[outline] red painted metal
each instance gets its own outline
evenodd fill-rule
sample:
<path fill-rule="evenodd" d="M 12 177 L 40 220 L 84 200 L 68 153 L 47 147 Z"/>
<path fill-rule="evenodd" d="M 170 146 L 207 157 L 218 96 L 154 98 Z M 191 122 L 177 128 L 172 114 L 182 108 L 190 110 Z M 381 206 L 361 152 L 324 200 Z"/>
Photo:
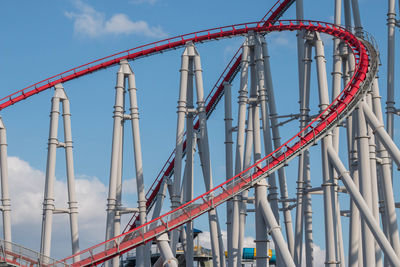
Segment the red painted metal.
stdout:
<path fill-rule="evenodd" d="M 209 118 L 222 97 L 224 93 L 224 82 L 232 82 L 240 68 L 241 55 L 241 47 L 239 47 L 235 54 L 226 67 L 205 100 L 206 106 L 206 112 L 207 118 Z M 175 150 L 174 149 L 167 161 L 162 168 L 155 180 L 146 194 L 146 211 L 149 212 L 155 202 L 157 194 L 162 184 L 164 179 L 172 176 L 174 169 Z M 265 25 L 268 23 L 273 23 L 280 18 L 284 11 L 288 9 L 295 0 L 278 0 L 274 5 L 261 20 Z M 136 227 L 136 222 L 139 218 L 138 212 L 135 212 L 123 231 L 123 233 Z M 197 131 L 199 123 L 198 119 L 195 123 L 194 127 Z M 183 151 L 186 147 L 186 139 L 183 145 Z"/>
<path fill-rule="evenodd" d="M 369 59 L 365 46 L 351 33 L 339 26 L 327 23 L 315 21 L 301 21 L 289 20 L 279 22 L 278 26 L 268 22 L 266 26 L 260 26 L 260 23 L 243 24 L 219 28 L 222 31 L 215 34 L 205 30 L 204 35 L 197 34 L 195 39 L 202 40 L 242 34 L 251 31 L 262 33 L 277 31 L 293 31 L 303 29 L 311 31 L 316 31 L 332 35 L 346 42 L 353 51 L 356 64 L 353 76 L 350 81 L 336 99 L 331 103 L 327 109 L 320 114 L 301 131 L 274 151 L 239 174 L 191 201 L 147 223 L 128 232 L 78 253 L 82 261 L 71 263 L 75 254 L 63 260 L 61 260 L 74 266 L 87 266 L 96 265 L 124 253 L 155 238 L 159 235 L 176 228 L 194 219 L 228 200 L 237 194 L 251 187 L 256 181 L 281 167 L 300 152 L 324 136 L 336 123 L 340 119 L 345 117 L 360 98 L 361 90 L 361 84 L 365 79 L 368 71 Z"/>

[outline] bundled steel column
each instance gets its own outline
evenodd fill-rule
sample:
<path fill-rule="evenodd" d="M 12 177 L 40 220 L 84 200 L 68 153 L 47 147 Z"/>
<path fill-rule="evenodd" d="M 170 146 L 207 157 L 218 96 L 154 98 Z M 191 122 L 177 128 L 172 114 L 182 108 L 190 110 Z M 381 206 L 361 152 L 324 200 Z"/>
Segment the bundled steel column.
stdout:
<path fill-rule="evenodd" d="M 233 175 L 233 144 L 232 129 L 233 131 L 232 124 L 233 119 L 232 116 L 232 107 L 231 84 L 227 83 L 224 83 L 224 94 L 225 116 L 224 120 L 225 122 L 225 148 L 226 170 L 226 180 L 229 180 Z M 232 251 L 230 250 L 232 247 L 232 234 L 233 236 L 232 229 L 232 206 L 233 204 L 231 199 L 227 203 L 227 217 L 226 221 L 227 227 L 227 233 L 228 255 L 228 260 L 232 255 Z"/>
<path fill-rule="evenodd" d="M 7 243 L 12 241 L 11 234 L 11 203 L 9 194 L 8 179 L 8 173 L 7 150 L 7 146 L 6 129 L 3 122 L 1 115 L 0 117 L 0 164 L 1 186 L 1 200 L 2 204 L 3 226 L 3 237 L 6 242 L 6 249 L 11 251 L 11 247 L 8 246 Z"/>
<path fill-rule="evenodd" d="M 387 20 L 388 34 L 387 67 L 387 99 L 386 103 L 387 123 L 386 128 L 388 132 L 389 136 L 393 138 L 394 130 L 394 115 L 396 111 L 395 106 L 394 93 L 395 71 L 395 31 L 396 21 L 395 0 L 388 0 L 388 7 Z"/>
<path fill-rule="evenodd" d="M 72 248 L 72 254 L 75 254 L 79 252 L 79 244 L 78 221 L 78 205 L 75 194 L 75 177 L 74 173 L 73 150 L 73 146 L 71 126 L 71 122 L 70 103 L 68 97 L 61 99 L 62 103 L 63 111 L 64 135 L 66 165 L 67 171 L 68 200 L 70 221 L 71 240 Z M 74 262 L 79 261 L 79 256 L 74 257 Z"/>
<path fill-rule="evenodd" d="M 333 174 L 329 171 L 331 170 L 328 163 L 327 152 L 327 148 L 332 145 L 332 137 L 330 132 L 322 139 L 321 150 L 322 156 L 323 178 L 324 203 L 325 225 L 326 258 L 325 263 L 326 266 L 336 266 L 338 262 L 336 247 L 337 242 L 336 223 L 337 218 L 335 217 L 336 205 L 334 195 L 335 182 L 333 180 Z M 328 107 L 329 103 L 328 89 L 326 71 L 324 51 L 323 44 L 319 37 L 319 33 L 315 33 L 316 37 L 315 44 L 316 55 L 315 57 L 317 65 L 318 82 L 320 103 L 320 111 L 323 112 Z"/>
<path fill-rule="evenodd" d="M 294 260 L 297 265 L 301 264 L 303 233 L 303 222 L 306 229 L 305 238 L 306 236 L 306 258 L 307 266 L 312 266 L 313 259 L 312 258 L 312 248 L 313 244 L 312 235 L 312 224 L 307 223 L 307 226 L 304 221 L 304 217 L 309 216 L 312 223 L 312 213 L 308 212 L 306 214 L 306 210 L 311 209 L 311 198 L 309 194 L 304 193 L 307 183 L 305 180 L 309 180 L 309 173 L 307 168 L 309 153 L 306 151 L 299 155 L 299 162 L 297 187 L 297 202 L 296 213 L 295 236 L 295 247 Z M 300 89 L 300 131 L 304 128 L 309 121 L 309 105 L 310 83 L 311 59 L 312 45 L 307 41 L 303 50 L 304 51 L 303 60 L 304 65 L 302 73 L 303 73 L 302 83 Z"/>
<path fill-rule="evenodd" d="M 246 118 L 246 109 L 248 97 L 247 98 L 248 73 L 249 59 L 248 61 L 249 54 L 249 50 L 247 38 L 243 45 L 243 49 L 241 61 L 241 76 L 240 80 L 238 116 L 237 136 L 235 162 L 235 175 L 241 172 L 243 167 L 244 147 L 245 128 Z M 232 243 L 228 245 L 228 251 L 231 251 L 231 257 L 228 257 L 228 267 L 237 267 L 238 257 L 238 244 L 239 222 L 239 197 L 235 196 L 233 199 L 232 216 Z"/>
<path fill-rule="evenodd" d="M 184 138 L 185 118 L 187 109 L 186 105 L 187 95 L 188 78 L 189 66 L 189 55 L 194 53 L 193 48 L 191 43 L 187 43 L 184 52 L 181 57 L 181 66 L 180 73 L 181 71 L 180 82 L 180 88 L 177 114 L 178 114 L 177 120 L 176 143 L 175 153 L 174 170 L 174 178 L 172 187 L 171 204 L 171 208 L 172 210 L 180 206 L 180 190 L 182 171 L 182 166 L 183 146 Z M 178 241 L 178 235 L 177 230 L 173 230 L 170 235 L 171 241 L 171 247 L 174 255 L 176 250 L 176 245 Z"/>
<path fill-rule="evenodd" d="M 358 154 L 359 162 L 358 166 L 359 170 L 359 176 L 363 178 L 360 181 L 360 185 L 361 193 L 364 199 L 370 210 L 372 210 L 371 185 L 371 181 L 369 161 L 369 142 L 367 132 L 367 128 L 366 123 L 362 109 L 356 109 L 357 118 L 355 118 L 358 123 L 356 140 L 357 138 Z M 361 227 L 362 235 L 363 256 L 363 260 L 364 266 L 375 266 L 375 260 L 374 241 L 371 233 L 368 229 L 368 227 L 365 221 L 362 221 Z"/>
<path fill-rule="evenodd" d="M 52 217 L 55 212 L 60 213 L 70 213 L 70 224 L 71 236 L 72 252 L 75 253 L 79 251 L 77 211 L 77 202 L 75 196 L 75 181 L 73 165 L 72 141 L 69 100 L 65 93 L 62 83 L 55 86 L 55 92 L 52 100 L 52 104 L 50 116 L 50 124 L 48 148 L 45 187 L 43 207 L 42 233 L 41 238 L 41 253 L 46 256 L 50 256 L 50 252 L 52 228 Z M 65 148 L 66 158 L 67 180 L 68 189 L 69 209 L 67 210 L 56 210 L 54 202 L 54 185 L 55 177 L 56 155 L 56 151 L 59 146 Z M 65 142 L 63 143 L 58 141 L 58 124 L 60 112 L 60 100 L 63 105 L 64 136 Z M 79 257 L 74 257 L 74 261 L 80 260 Z"/>
<path fill-rule="evenodd" d="M 201 141 L 200 146 L 201 144 L 203 155 L 203 159 L 202 163 L 204 172 L 203 175 L 205 182 L 206 191 L 209 191 L 213 186 L 212 180 L 211 161 L 210 157 L 208 136 L 207 125 L 207 119 L 205 109 L 204 93 L 203 84 L 201 63 L 199 54 L 193 46 L 194 52 L 194 71 L 196 84 L 197 100 L 197 108 L 199 119 L 199 137 Z M 215 209 L 209 210 L 209 218 L 211 241 L 212 248 L 213 254 L 213 263 L 215 266 L 219 266 L 223 264 L 224 258 L 221 258 L 220 251 L 220 246 L 218 239 L 222 239 L 218 233 L 218 217 Z"/>
<path fill-rule="evenodd" d="M 258 35 L 256 42 L 255 52 L 256 54 L 256 62 L 258 85 L 258 97 L 261 109 L 261 115 L 263 135 L 265 155 L 270 154 L 273 150 L 271 132 L 269 119 L 268 100 L 268 95 L 267 90 L 265 84 L 265 79 L 264 64 L 268 57 L 267 44 L 265 39 L 262 35 Z M 269 183 L 269 190 L 268 199 L 271 205 L 274 214 L 277 221 L 279 222 L 279 216 L 278 195 L 276 181 L 276 177 L 275 173 L 271 173 L 268 179 Z M 262 57 L 262 60 L 259 58 Z"/>
<path fill-rule="evenodd" d="M 382 159 L 381 165 L 382 181 L 382 186 L 384 197 L 384 213 L 389 232 L 388 238 L 396 253 L 400 258 L 400 244 L 396 212 L 395 207 L 395 203 L 391 175 L 390 165 L 390 161 L 389 156 L 387 151 L 383 145 L 379 140 L 375 139 L 377 145 L 377 149 L 378 157 Z M 376 77 L 372 86 L 372 92 L 373 110 L 377 118 L 381 125 L 383 125 L 383 118 L 378 84 L 378 80 Z"/>
<path fill-rule="evenodd" d="M 186 156 L 186 162 L 185 171 L 186 173 L 184 183 L 184 203 L 190 202 L 193 198 L 193 170 L 194 152 L 196 144 L 196 138 L 193 127 L 194 116 L 193 95 L 193 61 L 189 61 L 188 85 L 187 98 L 187 105 L 188 113 L 187 111 L 186 130 L 187 149 Z M 191 221 L 186 224 L 186 244 L 185 257 L 187 266 L 193 266 L 194 249 L 193 238 L 193 222 Z"/>
<path fill-rule="evenodd" d="M 356 204 L 362 216 L 381 248 L 384 252 L 393 266 L 400 266 L 400 260 L 397 256 L 383 232 L 380 228 L 373 216 L 367 204 L 361 195 L 349 174 L 340 160 L 335 151 L 332 147 L 328 147 L 328 154 L 330 162 L 332 163 L 337 171 L 341 176 L 342 181 Z"/>
<path fill-rule="evenodd" d="M 161 256 L 164 261 L 162 265 L 162 266 L 171 267 L 178 267 L 178 262 L 173 253 L 169 245 L 168 233 L 165 233 L 157 237 L 157 244 L 160 251 Z"/>
<path fill-rule="evenodd" d="M 279 131 L 276 106 L 272 81 L 271 69 L 269 61 L 268 52 L 266 44 L 264 44 L 263 47 L 264 58 L 264 62 L 265 82 L 268 94 L 268 105 L 270 113 L 270 117 L 274 147 L 276 149 L 280 147 L 281 145 L 280 135 Z M 289 248 L 291 255 L 294 255 L 294 241 L 292 221 L 291 214 L 289 209 L 288 194 L 286 182 L 285 168 L 279 168 L 278 171 L 279 184 L 281 196 L 283 211 L 285 227 L 286 235 Z"/>
<path fill-rule="evenodd" d="M 292 267 L 296 266 L 291 255 L 287 245 L 282 234 L 281 229 L 276 220 L 274 216 L 271 208 L 266 197 L 259 199 L 258 203 L 263 215 L 263 217 L 267 225 L 273 240 L 276 247 L 276 253 L 280 253 L 284 266 L 288 267 Z M 261 197 L 266 194 L 266 189 L 264 194 L 257 194 Z"/>
<path fill-rule="evenodd" d="M 128 64 L 128 62 L 124 62 L 128 79 L 130 103 L 130 116 L 132 128 L 133 141 L 134 151 L 134 155 L 136 175 L 138 202 L 139 212 L 140 224 L 144 224 L 147 222 L 146 213 L 146 201 L 144 185 L 144 179 L 142 158 L 141 145 L 140 135 L 139 120 L 139 114 L 137 100 L 137 91 L 134 72 L 133 73 Z M 143 255 L 142 259 L 144 259 L 143 266 L 149 266 L 150 262 L 150 255 L 149 251 L 144 249 L 143 245 Z M 139 266 L 138 263 L 139 263 L 137 258 L 137 266 Z"/>

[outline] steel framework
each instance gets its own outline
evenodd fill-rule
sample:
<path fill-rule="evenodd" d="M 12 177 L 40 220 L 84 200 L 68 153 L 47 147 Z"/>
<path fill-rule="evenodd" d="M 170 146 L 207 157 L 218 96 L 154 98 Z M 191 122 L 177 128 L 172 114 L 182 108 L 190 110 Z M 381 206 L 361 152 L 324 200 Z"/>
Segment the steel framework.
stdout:
<path fill-rule="evenodd" d="M 156 242 L 161 255 L 153 266 L 179 266 L 176 254 L 178 243 L 183 244 L 186 266 L 194 266 L 193 221 L 206 212 L 208 216 L 213 266 L 242 266 L 243 250 L 248 212 L 254 211 L 256 255 L 255 262 L 257 266 L 269 266 L 270 237 L 276 249 L 276 266 L 314 266 L 313 216 L 311 193 L 323 194 L 324 233 L 325 237 L 325 266 L 400 266 L 400 243 L 393 180 L 393 163 L 400 168 L 400 151 L 394 141 L 394 117 L 397 113 L 394 95 L 394 66 L 396 14 L 394 0 L 388 0 L 388 41 L 386 123 L 384 127 L 378 76 L 379 52 L 375 39 L 362 29 L 358 0 L 341 0 L 335 0 L 334 23 L 304 20 L 303 0 L 279 0 L 260 21 L 220 27 L 178 36 L 124 51 L 86 64 L 54 76 L 0 99 L 0 111 L 47 89 L 55 88 L 51 102 L 50 125 L 44 198 L 41 249 L 40 253 L 17 253 L 17 246 L 11 242 L 11 213 L 8 180 L 6 128 L 0 117 L 0 158 L 1 192 L 4 240 L 0 247 L 0 259 L 17 266 L 48 265 L 89 266 L 101 264 L 120 266 L 119 256 L 136 248 L 136 266 L 150 266 L 152 240 Z M 64 86 L 67 82 L 114 65 L 119 65 L 116 79 L 111 158 L 107 204 L 106 241 L 79 252 L 78 205 L 75 195 L 75 187 L 70 106 Z M 175 149 L 146 193 L 144 186 L 145 182 L 139 124 L 139 104 L 134 71 L 128 61 L 168 51 L 182 47 Z M 278 114 L 267 41 L 270 32 L 297 31 L 299 103 L 299 113 L 288 115 Z M 201 57 L 196 44 L 236 36 L 245 37 L 244 41 L 208 95 L 204 97 Z M 214 188 L 213 182 L 211 136 L 207 121 L 224 95 L 226 181 Z M 124 126 L 129 120 L 131 125 L 138 198 L 138 207 L 124 207 L 122 203 L 122 174 L 124 154 Z M 69 213 L 72 255 L 59 261 L 50 259 L 53 214 Z M 54 184 L 57 147 L 65 149 L 68 186 L 68 209 L 64 210 L 55 208 Z M 311 187 L 311 160 L 310 147 L 316 145 L 320 151 L 322 178 L 320 187 Z M 319 101 L 319 114 L 310 115 L 310 91 L 313 53 L 315 64 Z M 332 84 L 329 88 L 324 44 L 322 34 L 333 36 Z M 288 192 L 286 167 L 294 158 L 298 159 L 297 192 Z M 299 121 L 299 131 L 287 141 L 281 142 L 281 125 L 296 119 Z M 206 193 L 194 198 L 194 175 L 203 177 Z M 281 16 L 296 1 L 296 20 L 280 20 Z M 60 141 L 57 133 L 61 103 L 63 114 L 64 142 Z M 233 108 L 233 80 L 239 75 L 237 109 Z M 339 157 L 340 139 L 347 139 L 347 160 Z M 342 211 L 339 199 L 342 194 L 349 195 L 349 211 Z M 341 218 L 344 213 L 350 218 L 348 228 L 349 236 L 345 236 Z M 132 215 L 129 224 L 121 231 L 121 217 L 124 213 Z M 202 172 L 195 174 L 194 159 L 198 152 Z M 167 195 L 172 209 L 164 214 L 160 214 Z M 226 249 L 223 241 L 222 218 L 226 220 Z M 217 207 L 226 203 L 226 213 L 222 217 Z M 340 137 L 339 127 L 345 127 L 346 136 Z M 124 102 L 128 90 L 129 105 Z M 290 118 L 285 122 L 278 122 L 279 118 Z M 345 20 L 341 27 L 342 8 Z M 253 211 L 247 207 L 254 203 Z M 292 219 L 292 208 L 296 213 Z M 345 250 L 347 240 L 349 250 Z"/>

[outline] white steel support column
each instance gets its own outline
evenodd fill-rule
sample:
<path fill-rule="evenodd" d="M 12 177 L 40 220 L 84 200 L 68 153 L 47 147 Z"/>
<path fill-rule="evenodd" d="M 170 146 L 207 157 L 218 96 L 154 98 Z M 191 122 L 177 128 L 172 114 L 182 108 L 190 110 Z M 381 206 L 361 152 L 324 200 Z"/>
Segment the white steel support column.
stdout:
<path fill-rule="evenodd" d="M 267 51 L 263 52 L 263 47 L 267 47 L 266 41 L 264 37 L 258 34 L 256 45 L 256 65 L 259 84 L 258 88 L 259 100 L 261 111 L 262 128 L 263 132 L 264 148 L 266 155 L 272 152 L 273 150 L 271 131 L 269 117 L 270 117 L 268 107 L 268 93 L 265 84 L 265 79 L 264 64 L 269 56 Z M 279 216 L 278 195 L 276 181 L 276 177 L 275 173 L 271 173 L 268 179 L 269 183 L 269 190 L 268 199 L 271 205 L 274 214 L 277 221 L 279 222 Z M 262 62 L 259 60 L 259 56 L 262 56 Z M 258 50 L 261 49 L 261 52 Z"/>
<path fill-rule="evenodd" d="M 186 132 L 187 147 L 186 151 L 186 162 L 185 171 L 186 173 L 184 183 L 184 203 L 190 202 L 193 198 L 193 181 L 194 171 L 193 169 L 194 155 L 196 143 L 196 138 L 193 127 L 194 116 L 193 95 L 193 61 L 189 61 L 188 85 L 187 98 L 187 109 Z M 185 257 L 187 266 L 193 266 L 194 249 L 193 238 L 193 222 L 191 221 L 186 224 L 186 246 Z"/>
<path fill-rule="evenodd" d="M 189 66 L 189 54 L 194 54 L 193 48 L 191 43 L 187 43 L 185 50 L 181 57 L 181 67 L 180 86 L 179 99 L 177 109 L 177 115 L 176 146 L 175 150 L 174 173 L 174 177 L 172 189 L 173 189 L 171 197 L 171 208 L 172 210 L 180 206 L 180 189 L 182 173 L 182 166 L 183 146 L 184 138 L 185 118 L 187 109 L 186 105 L 187 95 L 188 80 Z M 176 229 L 171 232 L 170 236 L 171 240 L 171 248 L 174 255 L 175 255 L 176 247 L 178 240 L 178 234 Z"/>
<path fill-rule="evenodd" d="M 71 121 L 70 104 L 69 99 L 66 97 L 62 99 L 63 113 L 64 136 L 65 150 L 66 165 L 67 173 L 68 199 L 70 223 L 71 238 L 72 250 L 72 254 L 75 254 L 79 252 L 79 244 L 78 221 L 78 204 L 76 199 L 75 190 L 75 178 L 74 171 L 73 150 L 73 146 L 71 126 Z M 80 256 L 76 256 L 73 261 L 78 261 Z"/>
<path fill-rule="evenodd" d="M 363 218 L 383 251 L 390 261 L 393 266 L 400 266 L 400 260 L 397 256 L 395 252 L 374 218 L 372 213 L 364 199 L 354 183 L 348 172 L 332 147 L 328 147 L 328 154 L 330 162 L 332 163 L 337 171 L 340 175 L 343 183 L 353 199 L 357 206 Z"/>
<path fill-rule="evenodd" d="M 12 241 L 11 228 L 11 203 L 9 194 L 8 179 L 8 173 L 7 150 L 7 146 L 6 129 L 1 116 L 0 117 L 0 164 L 1 186 L 1 200 L 3 220 L 3 237 L 6 242 L 10 242 Z M 6 246 L 6 249 L 10 250 L 11 248 Z"/>
<path fill-rule="evenodd" d="M 127 61 L 123 63 L 125 68 L 128 79 L 130 103 L 130 113 L 132 129 L 134 151 L 134 155 L 136 175 L 137 190 L 138 198 L 139 216 L 141 225 L 147 223 L 146 212 L 146 201 L 144 185 L 144 178 L 142 158 L 141 145 L 140 133 L 139 122 L 139 112 L 137 100 L 137 91 L 135 79 L 135 76 L 130 67 Z M 150 262 L 150 255 L 149 251 L 144 249 L 146 247 L 142 246 L 143 250 L 143 266 L 149 266 Z"/>
<path fill-rule="evenodd" d="M 238 117 L 237 136 L 235 162 L 235 174 L 241 173 L 243 165 L 244 149 L 245 144 L 244 140 L 245 136 L 246 112 L 247 101 L 248 99 L 247 95 L 248 91 L 247 89 L 248 85 L 249 50 L 247 38 L 243 45 L 243 49 L 241 63 L 241 73 L 240 82 L 239 97 L 238 101 L 239 105 L 238 110 Z M 228 251 L 231 251 L 231 257 L 228 257 L 228 267 L 236 267 L 238 260 L 238 250 L 239 216 L 239 201 L 238 196 L 233 197 L 232 214 L 232 243 L 228 245 Z"/>
<path fill-rule="evenodd" d="M 372 209 L 374 217 L 379 225 L 380 222 L 379 219 L 379 201 L 378 192 L 377 169 L 376 146 L 375 138 L 370 127 L 369 124 L 367 129 L 369 140 L 369 151 L 370 167 L 371 185 Z M 375 262 L 376 260 L 375 267 L 381 267 L 383 262 L 381 249 L 380 249 L 378 244 L 375 241 Z M 372 108 L 372 94 L 368 92 L 367 97 L 367 101 L 368 105 Z"/>
<path fill-rule="evenodd" d="M 304 212 L 308 208 L 302 204 L 309 205 L 311 199 L 309 195 L 304 193 L 306 186 L 305 180 L 308 175 L 306 164 L 310 161 L 308 160 L 309 154 L 307 150 L 299 155 L 298 179 L 297 182 L 297 202 L 296 213 L 295 236 L 295 245 L 294 260 L 296 265 L 300 265 L 301 261 L 303 245 L 303 230 L 304 216 L 308 215 Z M 300 89 L 300 131 L 304 128 L 309 121 L 309 105 L 310 83 L 311 57 L 312 47 L 310 43 L 306 42 L 303 51 L 303 76 L 301 80 L 302 82 Z M 311 239 L 307 238 L 307 232 L 306 234 L 306 262 L 312 266 L 312 244 L 307 244 L 311 241 L 312 243 L 312 228 L 310 228 Z M 308 225 L 304 227 L 309 227 L 312 225 Z"/>
<path fill-rule="evenodd" d="M 394 115 L 396 111 L 395 106 L 394 108 L 395 102 L 394 98 L 395 66 L 395 31 L 396 21 L 395 0 L 388 0 L 387 26 L 388 28 L 387 65 L 387 99 L 386 103 L 387 123 L 387 131 L 389 136 L 393 138 L 394 130 Z"/>
<path fill-rule="evenodd" d="M 255 239 L 256 245 L 256 267 L 266 267 L 269 261 L 267 256 L 268 254 L 268 228 L 264 218 L 263 217 L 263 208 L 261 202 L 267 202 L 267 183 L 265 179 L 260 180 L 255 186 L 255 199 L 256 219 L 255 217 L 256 225 L 256 241 Z"/>
<path fill-rule="evenodd" d="M 271 208 L 266 197 L 259 199 L 259 207 L 262 211 L 263 217 L 267 225 L 275 245 L 276 249 L 276 253 L 280 253 L 284 266 L 289 267 L 293 267 L 295 266 L 294 262 L 287 245 L 282 234 L 281 229 L 276 220 L 274 216 Z M 263 194 L 259 194 L 259 198 L 263 196 Z"/>
<path fill-rule="evenodd" d="M 383 145 L 387 150 L 398 167 L 400 168 L 400 151 L 389 135 L 384 128 L 384 124 L 380 123 L 376 116 L 374 115 L 372 110 L 365 104 L 361 102 L 361 107 L 363 108 L 365 115 L 366 118 L 369 124 L 382 143 Z"/>
<path fill-rule="evenodd" d="M 230 179 L 233 175 L 233 142 L 232 129 L 233 131 L 232 124 L 233 119 L 232 116 L 232 101 L 231 84 L 227 83 L 224 83 L 224 94 L 225 116 L 224 120 L 225 122 L 225 144 L 226 176 L 226 180 Z M 231 199 L 227 203 L 227 220 L 226 218 L 227 229 L 228 259 L 233 256 L 231 251 L 232 245 L 232 207 L 233 204 Z"/>
<path fill-rule="evenodd" d="M 161 256 L 164 261 L 162 265 L 162 266 L 171 267 L 178 267 L 178 262 L 173 253 L 169 245 L 168 233 L 165 233 L 157 237 L 157 244 L 160 251 Z"/>
<path fill-rule="evenodd" d="M 358 153 L 358 160 L 359 176 L 363 179 L 360 179 L 360 190 L 363 197 L 370 210 L 372 211 L 371 184 L 371 179 L 369 161 L 369 141 L 368 139 L 366 122 L 364 116 L 363 109 L 356 109 L 357 118 L 356 120 L 358 123 L 356 141 L 357 139 Z M 375 266 L 375 259 L 374 242 L 372 234 L 369 230 L 366 222 L 362 220 L 361 228 L 362 236 L 363 256 L 363 260 L 364 266 Z"/>
<path fill-rule="evenodd" d="M 328 163 L 327 152 L 327 148 L 332 145 L 332 137 L 330 132 L 323 138 L 321 146 L 322 160 L 323 178 L 324 204 L 325 226 L 325 235 L 326 253 L 325 266 L 337 266 L 338 261 L 336 247 L 337 242 L 336 223 L 337 218 L 335 216 L 336 206 L 334 195 L 335 182 L 333 179 L 333 174 L 329 171 L 331 170 Z M 320 105 L 320 112 L 324 111 L 329 106 L 329 101 L 327 79 L 323 44 L 319 37 L 319 33 L 315 33 L 316 37 L 315 44 L 317 69 Z"/>
<path fill-rule="evenodd" d="M 196 85 L 197 99 L 197 108 L 199 119 L 199 138 L 201 141 L 200 145 L 202 149 L 202 156 L 203 160 L 202 162 L 204 171 L 203 175 L 205 183 L 206 191 L 208 191 L 213 187 L 212 178 L 211 161 L 210 157 L 208 136 L 207 125 L 207 120 L 205 107 L 204 94 L 202 74 L 201 62 L 199 54 L 193 45 L 194 53 L 194 72 Z M 211 243 L 213 255 L 213 262 L 214 266 L 221 266 L 224 261 L 220 254 L 220 250 L 219 239 L 223 240 L 218 233 L 218 217 L 215 209 L 209 210 L 209 221 L 210 227 Z"/>
<path fill-rule="evenodd" d="M 42 233 L 41 242 L 41 254 L 46 256 L 50 256 L 51 237 L 52 231 L 52 219 L 53 213 L 55 209 L 54 198 L 54 185 L 55 173 L 56 157 L 56 153 L 58 142 L 57 136 L 58 130 L 58 122 L 60 113 L 59 108 L 60 100 L 59 96 L 60 88 L 56 86 L 55 93 L 52 99 L 52 104 L 50 116 L 50 127 L 48 143 L 48 150 L 46 172 L 45 189 L 43 207 Z"/>
<path fill-rule="evenodd" d="M 46 256 L 50 256 L 52 228 L 52 217 L 55 212 L 60 213 L 69 213 L 70 217 L 71 244 L 73 253 L 79 252 L 78 218 L 78 214 L 77 202 L 75 196 L 75 182 L 73 162 L 72 144 L 71 123 L 70 116 L 71 118 L 69 101 L 66 95 L 62 84 L 58 84 L 54 86 L 55 92 L 52 101 L 52 105 L 50 115 L 50 124 L 46 173 L 45 187 L 43 207 L 42 233 L 41 238 L 41 253 Z M 56 210 L 54 200 L 55 202 L 54 189 L 55 176 L 56 158 L 56 151 L 58 147 L 65 147 L 68 196 L 68 200 L 69 210 Z M 58 137 L 58 126 L 60 111 L 60 102 L 63 106 L 64 137 L 65 141 L 63 142 L 59 142 Z M 74 261 L 80 260 L 78 256 L 74 257 Z"/>
<path fill-rule="evenodd" d="M 124 71 L 124 67 L 122 64 L 117 74 L 117 80 L 115 89 L 116 91 L 115 98 L 114 113 L 113 117 L 114 119 L 112 144 L 111 163 L 110 171 L 109 190 L 107 202 L 107 215 L 106 236 L 106 240 L 110 239 L 115 236 L 114 226 L 115 216 L 117 205 L 117 184 L 119 164 L 120 153 L 121 143 L 122 142 L 121 137 L 122 127 L 124 112 L 124 94 L 125 90 L 124 85 L 125 76 Z"/>
<path fill-rule="evenodd" d="M 278 126 L 277 113 L 272 80 L 271 70 L 267 48 L 266 43 L 263 44 L 264 62 L 265 82 L 268 94 L 268 105 L 270 113 L 270 117 L 272 133 L 274 148 L 276 149 L 281 146 L 281 140 Z M 278 172 L 279 184 L 281 196 L 283 211 L 285 228 L 287 240 L 289 248 L 291 255 L 294 255 L 294 239 L 292 221 L 291 214 L 289 209 L 288 194 L 286 182 L 286 176 L 284 167 L 277 170 Z"/>
<path fill-rule="evenodd" d="M 386 218 L 386 223 L 389 231 L 388 238 L 398 257 L 400 257 L 400 243 L 396 212 L 395 207 L 395 203 L 391 175 L 390 165 L 390 161 L 389 156 L 387 151 L 381 142 L 376 138 L 375 141 L 377 145 L 377 149 L 378 157 L 382 159 L 381 165 L 382 181 L 382 186 L 384 198 L 384 218 Z M 378 83 L 378 79 L 376 77 L 372 87 L 372 93 L 373 111 L 381 125 L 383 125 L 383 117 L 380 99 L 381 99 L 379 91 Z"/>

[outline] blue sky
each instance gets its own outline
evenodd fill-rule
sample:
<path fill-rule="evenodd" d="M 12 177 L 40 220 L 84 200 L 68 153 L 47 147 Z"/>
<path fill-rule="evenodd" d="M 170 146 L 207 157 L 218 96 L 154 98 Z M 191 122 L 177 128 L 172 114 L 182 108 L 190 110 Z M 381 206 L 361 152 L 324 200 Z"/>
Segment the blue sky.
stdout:
<path fill-rule="evenodd" d="M 1 96 L 5 96 L 26 86 L 68 69 L 107 55 L 164 38 L 208 28 L 245 22 L 258 21 L 276 1 L 177 1 L 155 0 L 107 1 L 103 0 L 9 1 L 2 0 L 0 4 L 1 33 L 4 39 L 0 44 L 0 78 Z M 64 85 L 71 102 L 75 171 L 80 184 L 80 196 L 84 205 L 81 210 L 81 249 L 103 240 L 105 222 L 98 223 L 99 219 L 104 217 L 110 160 L 114 90 L 117 67 L 113 67 L 68 83 Z M 0 112 L 8 131 L 8 151 L 13 168 L 10 172 L 10 187 L 17 196 L 12 198 L 13 208 L 16 212 L 13 235 L 15 241 L 35 249 L 39 248 L 43 175 L 46 165 L 46 160 L 50 104 L 53 91 L 49 90 Z M 182 50 L 178 50 L 130 63 L 136 75 L 144 163 L 145 185 L 150 185 L 174 147 L 176 120 L 176 102 L 178 98 L 180 58 Z M 267 35 L 279 114 L 298 113 L 297 67 L 297 50 L 295 44 L 295 33 L 284 33 Z M 207 95 L 232 55 L 244 39 L 240 37 L 196 46 L 202 57 L 205 90 Z M 385 98 L 386 80 L 386 24 L 387 2 L 369 0 L 359 0 L 363 27 L 375 36 L 380 48 L 382 64 L 380 74 L 381 93 Z M 223 106 L 221 101 L 209 123 L 214 182 L 216 186 L 225 179 L 223 132 Z M 125 205 L 134 206 L 136 202 L 131 135 L 127 124 L 124 175 L 127 185 L 124 193 Z M 333 22 L 333 1 L 304 0 L 305 18 Z M 66 217 L 55 220 L 52 256 L 62 257 L 69 255 L 69 248 L 64 248 L 68 238 Z M 65 206 L 65 176 L 64 157 L 61 149 L 57 156 L 57 171 L 59 206 Z M 315 186 L 320 186 L 319 147 L 313 147 L 312 179 Z M 297 177 L 297 160 L 293 160 L 288 169 L 288 185 L 290 197 L 295 197 L 295 181 Z M 315 232 L 323 230 L 320 219 L 322 215 L 321 196 L 315 196 Z M 327 74 L 331 69 L 332 44 L 329 37 L 324 37 L 327 57 Z M 281 130 L 284 140 L 292 136 L 298 128 L 297 123 L 291 123 Z M 318 98 L 314 80 L 311 95 L 312 111 L 316 112 Z M 315 241 L 318 246 L 324 247 L 323 235 L 315 234 Z M 253 236 L 252 215 L 248 215 L 248 235 Z M 282 18 L 295 18 L 294 4 Z M 30 223 L 19 218 L 24 214 L 33 218 Z M 202 183 L 198 181 L 197 196 L 204 190 Z M 199 225 L 205 225 L 204 216 L 199 219 Z M 233 88 L 236 98 L 237 80 Z M 219 210 L 220 215 L 226 210 L 222 206 Z M 312 77 L 315 81 L 316 75 L 314 70 Z M 18 209 L 17 202 L 24 207 Z M 343 153 L 343 161 L 348 160 Z M 30 202 L 34 208 L 28 209 Z"/>

